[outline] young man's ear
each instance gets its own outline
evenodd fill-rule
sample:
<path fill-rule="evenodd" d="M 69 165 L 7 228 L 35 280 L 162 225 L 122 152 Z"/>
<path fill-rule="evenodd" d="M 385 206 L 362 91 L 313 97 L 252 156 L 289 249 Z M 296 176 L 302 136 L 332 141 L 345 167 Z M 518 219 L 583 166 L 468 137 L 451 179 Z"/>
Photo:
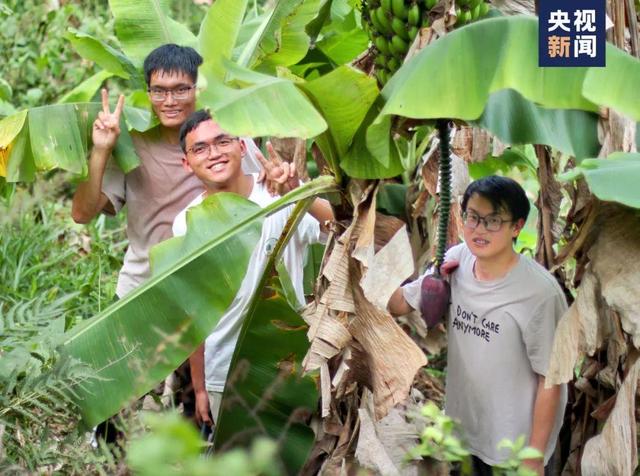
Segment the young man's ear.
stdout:
<path fill-rule="evenodd" d="M 244 139 L 240 138 L 239 137 L 239 141 L 241 153 L 241 157 L 243 157 L 246 155 L 247 149 Z"/>
<path fill-rule="evenodd" d="M 182 165 L 185 170 L 189 172 L 193 172 L 193 171 L 187 160 L 186 155 L 182 157 Z"/>
<path fill-rule="evenodd" d="M 522 230 L 525 224 L 525 220 L 521 218 L 515 222 L 514 227 L 514 238 L 517 237 Z"/>

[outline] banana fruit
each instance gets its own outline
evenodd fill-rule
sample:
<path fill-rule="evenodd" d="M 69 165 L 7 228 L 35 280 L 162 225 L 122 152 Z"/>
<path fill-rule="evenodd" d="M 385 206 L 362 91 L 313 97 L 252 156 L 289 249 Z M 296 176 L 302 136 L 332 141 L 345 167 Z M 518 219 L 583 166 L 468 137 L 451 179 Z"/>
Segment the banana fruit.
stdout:
<path fill-rule="evenodd" d="M 430 12 L 439 4 L 441 0 L 362 0 L 362 16 L 363 28 L 367 32 L 376 52 L 375 64 L 376 76 L 380 84 L 384 85 L 388 80 L 402 64 L 411 45 L 421 29 L 430 26 L 431 20 L 442 14 L 442 6 L 439 13 Z M 486 16 L 489 11 L 489 4 L 484 0 L 455 0 L 456 17 L 455 28 L 463 26 Z M 640 0 L 635 0 L 639 5 Z"/>

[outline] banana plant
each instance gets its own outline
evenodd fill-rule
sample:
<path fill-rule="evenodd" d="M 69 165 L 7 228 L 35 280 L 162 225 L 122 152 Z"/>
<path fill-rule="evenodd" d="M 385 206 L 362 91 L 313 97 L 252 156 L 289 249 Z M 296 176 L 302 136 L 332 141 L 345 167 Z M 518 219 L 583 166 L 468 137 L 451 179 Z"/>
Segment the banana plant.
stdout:
<path fill-rule="evenodd" d="M 218 194 L 207 199 L 203 205 L 192 210 L 187 216 L 188 230 L 187 236 L 170 239 L 154 248 L 151 258 L 155 275 L 146 283 L 96 316 L 73 328 L 62 346 L 62 352 L 88 364 L 97 371 L 98 379 L 86 382 L 74 389 L 83 420 L 87 426 L 92 426 L 116 413 L 123 406 L 146 393 L 188 357 L 210 332 L 232 301 L 244 276 L 250 255 L 260 235 L 262 220 L 269 214 L 296 201 L 333 190 L 334 183 L 331 177 L 321 177 L 300 187 L 264 209 L 234 194 Z M 233 256 L 233 266 L 229 262 L 229 256 Z"/>

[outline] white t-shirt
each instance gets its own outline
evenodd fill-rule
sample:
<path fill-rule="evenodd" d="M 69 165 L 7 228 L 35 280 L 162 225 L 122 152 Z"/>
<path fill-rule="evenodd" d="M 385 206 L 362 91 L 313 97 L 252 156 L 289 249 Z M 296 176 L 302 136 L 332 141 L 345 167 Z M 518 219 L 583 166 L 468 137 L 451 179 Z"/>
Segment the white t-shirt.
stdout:
<path fill-rule="evenodd" d="M 222 392 L 244 317 L 252 296 L 266 265 L 268 258 L 280 236 L 293 209 L 293 204 L 265 218 L 261 237 L 253 252 L 248 265 L 247 272 L 233 301 L 205 342 L 205 382 L 208 391 Z M 301 220 L 297 229 L 284 250 L 282 258 L 292 283 L 300 305 L 304 304 L 303 277 L 303 268 L 307 246 L 321 241 L 319 222 L 307 214 Z M 265 186 L 256 182 L 256 175 L 254 174 L 254 185 L 248 199 L 264 208 L 278 198 L 271 196 Z M 188 209 L 202 203 L 205 198 L 202 193 L 175 217 L 173 228 L 174 237 L 186 234 L 186 214 Z"/>

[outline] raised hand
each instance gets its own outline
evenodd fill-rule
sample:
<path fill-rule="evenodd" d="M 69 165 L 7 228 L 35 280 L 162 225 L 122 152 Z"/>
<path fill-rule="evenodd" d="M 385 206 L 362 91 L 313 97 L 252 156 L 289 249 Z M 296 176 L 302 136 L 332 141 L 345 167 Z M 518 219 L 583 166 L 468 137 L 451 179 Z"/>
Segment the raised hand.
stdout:
<path fill-rule="evenodd" d="M 107 150 L 112 150 L 115 145 L 120 133 L 120 128 L 119 124 L 120 118 L 124 105 L 124 96 L 120 95 L 114 111 L 112 113 L 110 109 L 107 90 L 103 88 L 101 92 L 102 94 L 102 108 L 93 124 L 92 137 L 94 147 L 98 149 Z"/>
<path fill-rule="evenodd" d="M 260 151 L 256 151 L 256 155 L 264 170 L 266 175 L 267 187 L 271 193 L 275 192 L 281 196 L 298 187 L 300 182 L 294 165 L 282 160 L 274 148 L 271 142 L 267 142 L 267 149 L 269 156 L 268 161 Z"/>

